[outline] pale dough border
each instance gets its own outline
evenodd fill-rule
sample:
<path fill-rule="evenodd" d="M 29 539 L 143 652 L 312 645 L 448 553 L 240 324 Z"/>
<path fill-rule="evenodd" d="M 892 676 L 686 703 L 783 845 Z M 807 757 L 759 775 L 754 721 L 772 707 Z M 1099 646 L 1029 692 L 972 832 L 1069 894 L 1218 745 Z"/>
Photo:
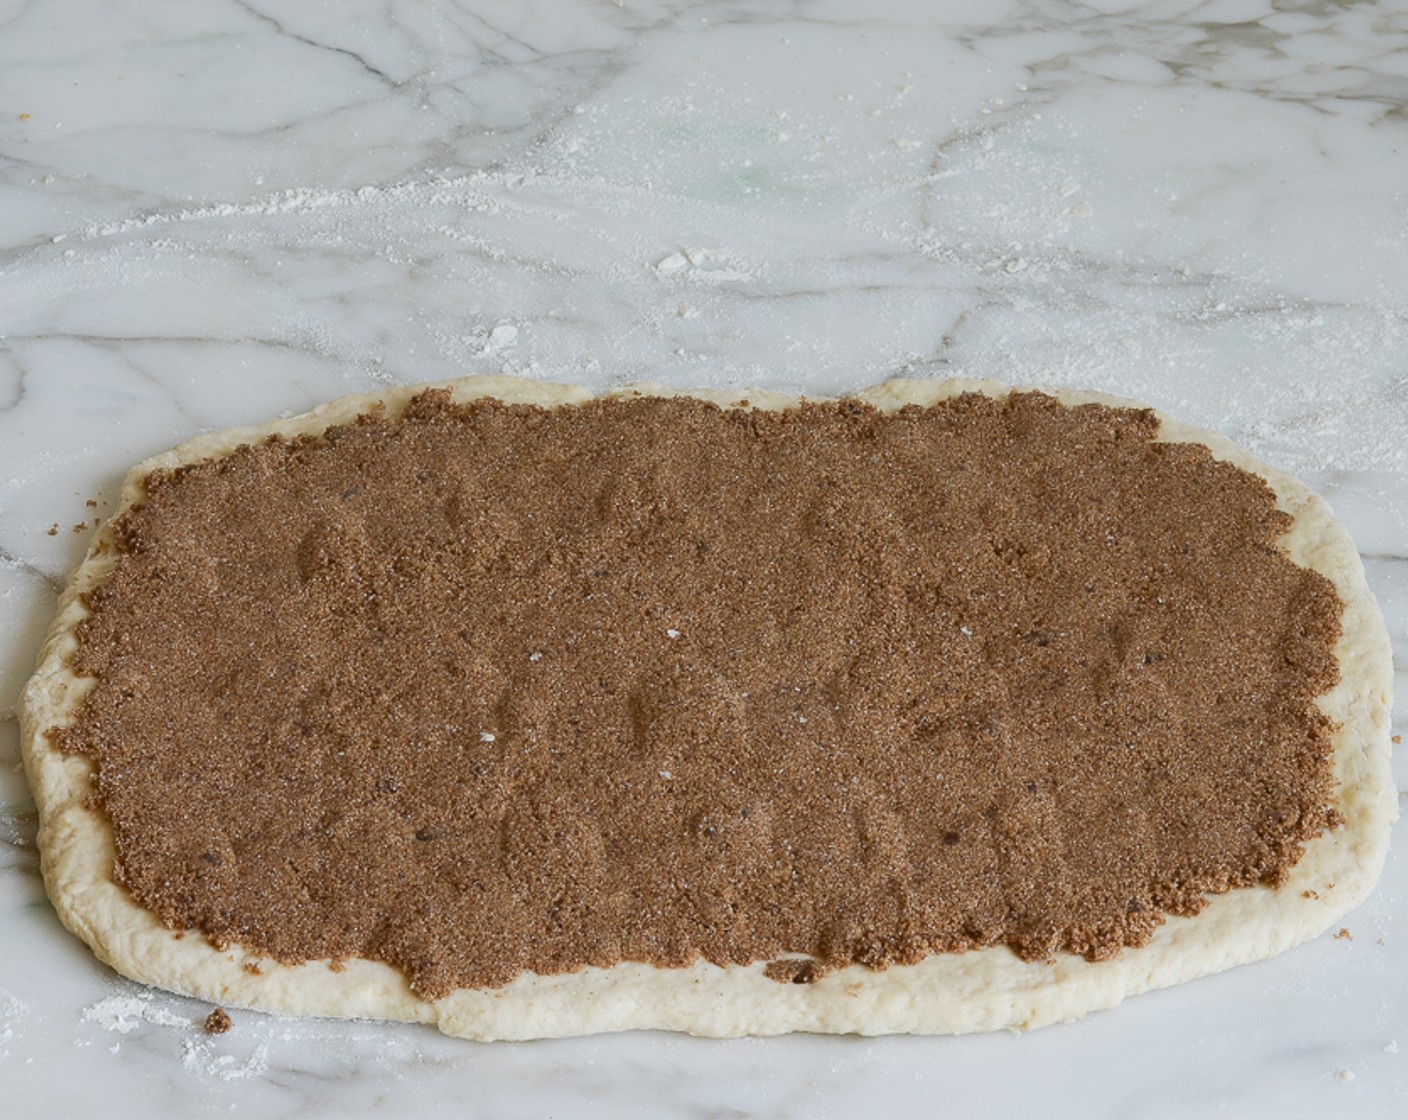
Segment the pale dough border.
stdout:
<path fill-rule="evenodd" d="M 175 936 L 112 881 L 113 840 L 105 818 L 85 808 L 92 763 L 53 750 L 43 731 L 69 721 L 90 684 L 67 669 L 76 626 L 86 613 L 79 596 L 102 581 L 113 564 L 111 529 L 104 525 L 64 593 L 21 707 L 22 750 L 40 817 L 39 843 L 47 888 L 62 921 L 111 966 L 133 979 L 214 1002 L 292 1014 L 431 1022 L 448 1034 L 484 1040 L 566 1036 L 641 1028 L 661 1028 L 708 1036 L 769 1035 L 792 1031 L 936 1034 L 1037 1027 L 1113 1006 L 1127 995 L 1180 982 L 1276 953 L 1326 930 L 1368 895 L 1381 869 L 1398 803 L 1388 761 L 1392 670 L 1389 640 L 1348 532 L 1306 486 L 1214 434 L 1163 417 L 1162 439 L 1203 443 L 1220 458 L 1265 478 L 1295 522 L 1283 543 L 1293 560 L 1332 579 L 1346 605 L 1339 649 L 1343 679 L 1321 704 L 1338 726 L 1335 764 L 1343 826 L 1312 842 L 1283 889 L 1249 888 L 1218 896 L 1194 919 L 1169 918 L 1149 945 L 1097 964 L 1066 955 L 1051 963 L 1025 963 L 1005 948 L 928 958 L 919 964 L 878 971 L 851 965 L 808 985 L 779 984 L 762 976 L 763 965 L 661 969 L 634 963 L 558 976 L 524 975 L 500 990 L 462 990 L 431 1004 L 414 995 L 399 972 L 379 962 L 351 959 L 335 970 L 327 961 L 291 967 L 213 947 L 199 933 Z M 153 469 L 214 458 L 270 434 L 317 433 L 381 403 L 394 416 L 424 384 L 339 399 L 296 418 L 201 436 L 135 467 L 124 482 L 119 513 L 141 496 L 143 477 Z M 491 376 L 439 383 L 461 401 L 488 396 L 549 406 L 581 403 L 594 395 L 585 388 Z M 930 403 L 968 391 L 1004 398 L 1013 388 L 991 381 L 891 380 L 856 395 L 883 410 Z M 753 408 L 787 408 L 799 399 L 753 390 L 687 394 L 731 405 L 745 398 Z M 1092 402 L 1143 407 L 1101 394 L 1044 389 L 1069 404 Z M 616 392 L 637 395 L 682 395 L 656 384 L 639 384 Z"/>

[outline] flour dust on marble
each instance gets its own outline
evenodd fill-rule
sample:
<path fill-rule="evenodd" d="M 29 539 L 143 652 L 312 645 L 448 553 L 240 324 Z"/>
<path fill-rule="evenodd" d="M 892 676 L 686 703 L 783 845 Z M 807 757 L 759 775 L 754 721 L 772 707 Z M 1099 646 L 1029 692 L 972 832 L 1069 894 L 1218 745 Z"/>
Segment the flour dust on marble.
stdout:
<path fill-rule="evenodd" d="M 29 1007 L 10 992 L 0 988 L 0 1060 L 7 1058 L 10 1053 L 8 1045 L 14 1038 L 17 1027 L 29 1013 Z"/>
<path fill-rule="evenodd" d="M 840 94 L 839 116 L 701 83 L 676 85 L 659 98 L 605 94 L 558 119 L 533 146 L 495 170 L 430 172 L 396 182 L 348 188 L 299 187 L 84 224 L 36 246 L 0 274 L 0 292 L 35 335 L 166 340 L 300 352 L 347 369 L 352 380 L 388 383 L 496 372 L 604 386 L 647 377 L 678 385 L 839 393 L 892 375 L 987 376 L 1010 382 L 1086 387 L 1140 399 L 1225 433 L 1285 468 L 1408 471 L 1408 376 L 1396 363 L 1408 334 L 1408 303 L 1393 284 L 1302 276 L 1277 224 L 1228 246 L 1207 235 L 1228 195 L 1249 201 L 1262 186 L 1262 172 L 1176 166 L 1146 145 L 1136 166 L 1110 159 L 1129 145 L 1127 122 L 1100 88 L 1063 93 L 1041 74 L 940 117 L 923 112 L 926 76 L 907 70 L 888 87 Z M 1187 91 L 1150 84 L 1123 109 L 1152 125 L 1172 127 L 1187 107 Z M 1273 118 L 1302 111 L 1273 104 Z"/>

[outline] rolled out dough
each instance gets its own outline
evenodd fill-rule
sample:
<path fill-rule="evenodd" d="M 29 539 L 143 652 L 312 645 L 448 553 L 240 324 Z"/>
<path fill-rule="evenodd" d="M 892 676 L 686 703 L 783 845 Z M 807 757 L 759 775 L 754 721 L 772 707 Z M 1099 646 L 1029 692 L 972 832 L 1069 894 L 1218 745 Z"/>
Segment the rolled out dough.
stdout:
<path fill-rule="evenodd" d="M 526 974 L 498 990 L 460 990 L 434 1003 L 417 998 L 398 971 L 368 959 L 284 966 L 236 948 L 218 949 L 200 934 L 169 932 L 112 880 L 113 837 L 105 817 L 87 807 L 93 763 L 55 750 L 44 732 L 69 722 L 91 684 L 68 668 L 85 592 L 103 581 L 115 559 L 110 527 L 104 526 L 66 589 L 22 703 L 23 756 L 40 814 L 39 844 L 48 892 L 63 922 L 116 970 L 136 980 L 224 1004 L 291 1014 L 430 1022 L 449 1034 L 484 1040 L 566 1036 L 641 1028 L 669 1029 L 707 1036 L 768 1035 L 792 1031 L 936 1034 L 1037 1027 L 1113 1006 L 1126 997 L 1269 956 L 1325 931 L 1368 895 L 1382 866 L 1398 805 L 1389 769 L 1389 719 L 1392 672 L 1389 640 L 1348 532 L 1304 485 L 1217 436 L 1162 417 L 1161 440 L 1204 443 L 1216 457 L 1265 478 L 1295 523 L 1282 542 L 1292 560 L 1331 579 L 1344 603 L 1340 683 L 1319 702 L 1337 727 L 1334 766 L 1343 825 L 1310 842 L 1282 888 L 1243 888 L 1214 898 L 1196 918 L 1169 917 L 1149 944 L 1098 963 L 1067 955 L 1050 962 L 1024 962 L 1006 948 L 942 955 L 880 971 L 850 965 L 809 984 L 780 984 L 763 976 L 764 964 L 663 969 L 633 962 L 550 977 Z M 149 471 L 209 459 L 268 436 L 318 433 L 382 403 L 393 417 L 426 384 L 340 399 L 293 419 L 204 435 L 136 466 L 125 481 L 119 514 L 138 499 Z M 583 388 L 504 378 L 469 378 L 440 384 L 461 401 L 484 397 L 549 406 L 578 404 L 593 395 Z M 970 392 L 1003 398 L 1013 390 L 996 382 L 892 380 L 856 395 L 884 411 Z M 798 399 L 752 390 L 742 393 L 695 392 L 688 395 L 771 410 L 796 406 Z M 1045 390 L 1067 403 L 1134 404 L 1098 394 Z M 643 383 L 617 392 L 636 395 L 678 395 L 678 391 Z"/>

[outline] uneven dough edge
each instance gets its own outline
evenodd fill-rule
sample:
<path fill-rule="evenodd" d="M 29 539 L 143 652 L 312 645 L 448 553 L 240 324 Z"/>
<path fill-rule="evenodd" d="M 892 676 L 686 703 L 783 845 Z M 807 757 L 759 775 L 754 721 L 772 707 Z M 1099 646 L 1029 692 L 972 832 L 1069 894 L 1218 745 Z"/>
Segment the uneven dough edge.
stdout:
<path fill-rule="evenodd" d="M 1216 457 L 1263 477 L 1296 522 L 1282 542 L 1293 560 L 1330 578 L 1344 603 L 1340 683 L 1319 702 L 1336 725 L 1334 769 L 1344 825 L 1311 842 L 1282 889 L 1247 888 L 1216 897 L 1194 918 L 1169 917 L 1149 944 L 1096 964 L 1066 955 L 1048 963 L 1022 961 L 1005 948 L 930 957 L 918 964 L 877 971 L 850 965 L 807 985 L 780 984 L 763 977 L 763 965 L 661 969 L 634 962 L 551 977 L 526 974 L 500 989 L 458 991 L 433 1004 L 415 996 L 398 970 L 367 959 L 285 966 L 236 949 L 218 950 L 199 933 L 173 934 L 112 881 L 113 837 L 106 819 L 85 807 L 93 764 L 53 749 L 45 730 L 69 722 L 92 682 L 76 677 L 66 666 L 85 610 L 80 596 L 104 580 L 114 561 L 110 521 L 101 528 L 66 589 L 20 706 L 22 754 L 39 813 L 39 846 L 47 890 L 63 923 L 120 973 L 144 983 L 223 1004 L 298 1015 L 432 1022 L 448 1034 L 483 1040 L 557 1037 L 655 1027 L 717 1038 L 790 1032 L 955 1034 L 1006 1028 L 1030 1029 L 1114 1006 L 1127 995 L 1171 985 L 1274 954 L 1325 931 L 1368 895 L 1381 870 L 1398 807 L 1390 769 L 1391 650 L 1388 636 L 1348 532 L 1305 485 L 1215 434 L 1162 417 L 1161 440 L 1204 443 Z M 425 387 L 448 387 L 458 401 L 486 397 L 551 406 L 581 403 L 595 395 L 586 388 L 481 376 L 345 397 L 293 418 L 200 436 L 134 467 L 124 482 L 118 514 L 138 500 L 150 470 L 213 458 L 266 436 L 317 433 L 381 404 L 394 416 Z M 885 411 L 975 391 L 998 399 L 1020 389 L 987 380 L 890 380 L 855 395 Z M 800 399 L 756 390 L 683 392 L 644 382 L 612 395 L 691 395 L 726 405 L 745 400 L 757 408 L 792 408 Z M 1102 394 L 1043 389 L 1067 404 L 1144 405 Z"/>

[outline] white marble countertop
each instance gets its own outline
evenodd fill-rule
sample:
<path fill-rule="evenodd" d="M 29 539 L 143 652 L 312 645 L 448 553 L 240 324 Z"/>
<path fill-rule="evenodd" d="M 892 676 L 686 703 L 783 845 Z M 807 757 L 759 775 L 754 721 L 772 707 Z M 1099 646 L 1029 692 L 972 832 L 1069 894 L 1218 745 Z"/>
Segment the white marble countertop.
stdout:
<path fill-rule="evenodd" d="M 0 1 L 0 919 L 0 1088 L 7 1116 L 109 1116 L 814 1117 L 1047 1113 L 1092 1117 L 1402 1115 L 1408 1112 L 1408 868 L 1401 832 L 1379 890 L 1345 928 L 1282 956 L 1031 1035 L 943 1039 L 792 1038 L 717 1042 L 643 1033 L 553 1043 L 474 1045 L 405 1026 L 283 1021 L 244 1011 L 230 1034 L 212 1039 L 194 1025 L 210 1008 L 118 980 L 57 924 L 38 881 L 33 809 L 19 765 L 13 709 L 63 580 L 129 464 L 198 432 L 300 410 L 347 391 L 487 371 L 605 386 L 645 376 L 676 384 L 840 393 L 891 375 L 965 375 L 1094 388 L 1142 399 L 1228 435 L 1318 488 L 1355 533 L 1402 664 L 1408 663 L 1408 12 L 1401 3 L 1240 0 L 1075 3 L 713 0 L 359 0 L 315 5 L 276 0 Z"/>

